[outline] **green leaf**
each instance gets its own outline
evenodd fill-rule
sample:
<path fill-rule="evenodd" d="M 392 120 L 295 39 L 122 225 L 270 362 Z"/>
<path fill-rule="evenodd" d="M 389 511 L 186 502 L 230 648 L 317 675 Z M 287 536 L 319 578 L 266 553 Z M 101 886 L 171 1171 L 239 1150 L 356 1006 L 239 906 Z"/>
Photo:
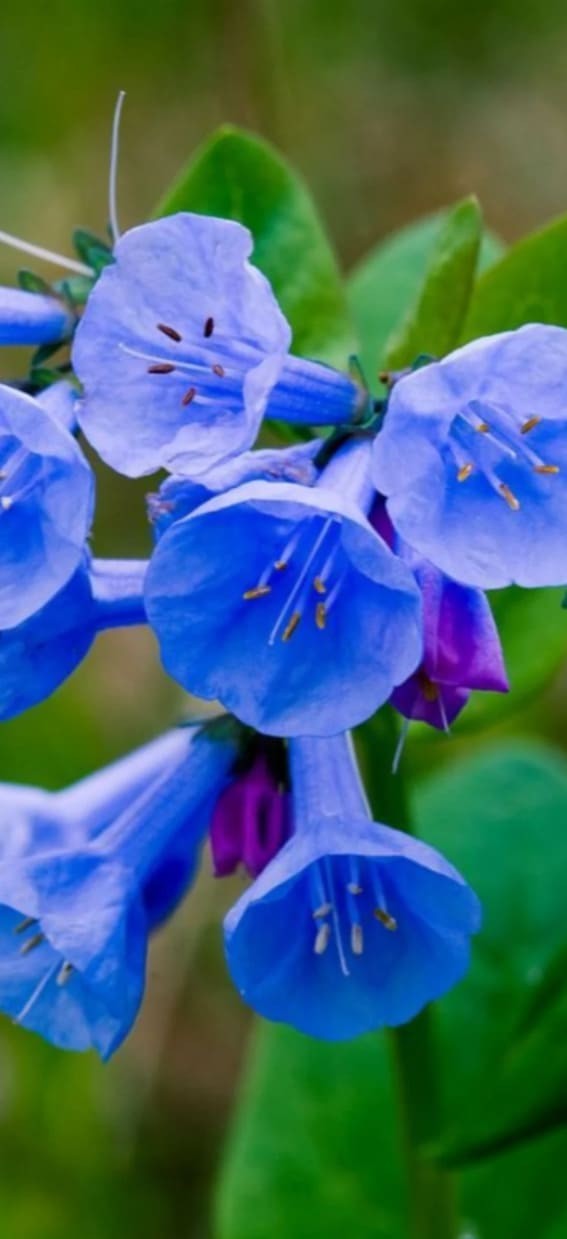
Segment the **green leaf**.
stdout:
<path fill-rule="evenodd" d="M 447 1130 L 462 1129 L 462 1117 L 473 1099 L 491 1127 L 498 1118 L 493 1100 L 495 1074 L 516 1037 L 529 997 L 565 942 L 564 875 L 567 862 L 567 833 L 560 828 L 549 838 L 553 823 L 561 824 L 567 816 L 567 775 L 563 761 L 544 748 L 510 745 L 483 752 L 423 785 L 416 799 L 418 833 L 446 853 L 478 890 L 484 905 L 485 926 L 475 943 L 470 975 L 437 1006 L 447 1106 Z M 283 1239 L 291 1235 L 313 1239 L 340 1239 L 347 1228 L 362 1239 L 406 1239 L 404 1186 L 398 1157 L 398 1127 L 384 1034 L 341 1045 L 312 1042 L 286 1029 L 265 1025 L 260 1030 L 229 1145 L 219 1197 L 217 1239 Z M 461 1183 L 465 1227 L 485 1239 L 558 1239 L 564 1208 L 562 1168 L 567 1154 L 567 1135 L 557 1132 L 467 1170 Z M 549 1077 L 560 1059 L 546 1042 Z M 521 1119 L 522 1097 L 517 1096 L 517 1120 Z M 522 1099 L 530 1107 L 534 1086 Z"/>
<path fill-rule="evenodd" d="M 459 339 L 472 291 L 482 235 L 482 217 L 476 198 L 467 198 L 455 206 L 447 215 L 434 246 L 417 300 L 389 340 L 386 347 L 386 364 L 388 368 L 399 369 L 412 364 L 420 354 L 429 354 L 435 357 L 442 357 L 451 350 Z"/>
<path fill-rule="evenodd" d="M 472 298 L 462 338 L 468 340 L 478 336 L 516 328 L 528 322 L 539 322 L 567 326 L 567 282 L 564 277 L 567 264 L 567 216 L 563 216 L 549 225 L 519 242 L 494 266 L 480 280 Z"/>
<path fill-rule="evenodd" d="M 334 255 L 313 201 L 301 178 L 273 148 L 263 140 L 230 126 L 224 126 L 202 145 L 158 205 L 155 215 L 160 216 L 180 211 L 192 211 L 237 220 L 249 228 L 254 238 L 253 260 L 269 279 L 280 304 L 292 327 L 294 352 L 344 367 L 354 346 L 354 335 L 342 282 Z"/>
<path fill-rule="evenodd" d="M 103 269 L 114 261 L 111 246 L 87 230 L 78 228 L 73 231 L 73 243 L 79 258 L 90 267 L 98 275 Z"/>
<path fill-rule="evenodd" d="M 350 306 L 361 344 L 361 362 L 371 387 L 375 386 L 377 373 L 385 366 L 387 340 L 398 329 L 409 309 L 418 297 L 429 262 L 451 211 L 446 210 L 424 218 L 385 239 L 360 262 L 350 276 L 348 287 Z M 483 239 L 479 266 L 483 270 L 499 257 L 502 249 L 500 242 L 488 232 Z"/>

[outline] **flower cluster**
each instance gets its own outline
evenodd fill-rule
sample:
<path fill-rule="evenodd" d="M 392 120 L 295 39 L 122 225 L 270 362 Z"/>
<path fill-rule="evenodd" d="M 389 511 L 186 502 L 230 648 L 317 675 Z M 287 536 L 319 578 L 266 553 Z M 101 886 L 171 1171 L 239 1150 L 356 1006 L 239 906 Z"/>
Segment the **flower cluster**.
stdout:
<path fill-rule="evenodd" d="M 0 1010 L 64 1048 L 112 1053 L 130 1030 L 142 999 L 148 937 L 173 911 L 192 883 L 206 838 L 217 877 L 242 869 L 252 881 L 224 921 L 226 959 L 236 987 L 252 1008 L 319 1038 L 339 1039 L 407 1020 L 462 977 L 481 915 L 477 899 L 459 873 L 431 847 L 370 817 L 348 732 L 388 702 L 401 716 L 447 730 L 475 690 L 508 691 L 503 654 L 485 590 L 516 583 L 525 587 L 563 583 L 567 577 L 567 514 L 562 477 L 567 468 L 567 331 L 537 324 L 483 340 L 390 380 L 387 399 L 374 403 L 358 377 L 291 354 L 291 330 L 266 279 L 251 262 L 252 238 L 238 223 L 184 213 L 155 221 L 122 235 L 91 279 L 80 305 L 61 287 L 0 291 L 0 344 L 35 345 L 46 358 L 61 351 L 62 363 L 0 387 L 0 718 L 9 718 L 50 695 L 85 657 L 99 630 L 149 623 L 168 673 L 188 692 L 221 705 L 212 722 L 178 728 L 64 792 L 0 785 Z M 145 561 L 101 560 L 89 548 L 96 487 L 78 432 L 116 472 L 132 477 L 168 471 L 146 500 L 153 551 Z M 296 443 L 274 448 L 280 423 L 303 427 Z"/>

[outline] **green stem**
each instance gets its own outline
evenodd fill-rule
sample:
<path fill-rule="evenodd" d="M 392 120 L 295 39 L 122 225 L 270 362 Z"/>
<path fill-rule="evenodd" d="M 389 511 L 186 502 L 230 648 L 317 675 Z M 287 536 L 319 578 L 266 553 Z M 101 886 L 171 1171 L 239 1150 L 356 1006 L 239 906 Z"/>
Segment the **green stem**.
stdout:
<path fill-rule="evenodd" d="M 408 1198 L 408 1232 L 410 1239 L 458 1239 L 459 1229 L 456 1205 L 454 1176 L 431 1159 L 427 1151 L 440 1139 L 442 1132 L 442 1099 L 433 1007 L 428 1007 L 410 1023 L 390 1030 L 388 1034 L 395 1076 Z M 376 819 L 411 833 L 411 821 L 404 779 L 400 772 L 392 776 L 391 767 L 399 728 L 392 710 L 384 709 L 360 728 L 355 738 L 361 767 L 373 815 Z"/>

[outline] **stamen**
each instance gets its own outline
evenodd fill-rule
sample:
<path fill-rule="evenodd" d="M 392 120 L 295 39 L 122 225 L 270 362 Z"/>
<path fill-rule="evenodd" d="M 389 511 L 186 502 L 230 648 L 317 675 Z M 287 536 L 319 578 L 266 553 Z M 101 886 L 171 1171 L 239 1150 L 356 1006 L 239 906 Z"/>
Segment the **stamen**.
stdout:
<path fill-rule="evenodd" d="M 20 949 L 20 955 L 26 955 L 43 943 L 45 940 L 45 935 L 40 932 L 34 935 L 23 944 Z"/>
<path fill-rule="evenodd" d="M 313 581 L 313 587 L 318 594 L 323 595 L 327 593 L 327 588 L 324 582 L 318 575 Z"/>
<path fill-rule="evenodd" d="M 287 642 L 292 636 L 296 630 L 301 620 L 301 613 L 298 611 L 294 611 L 282 635 L 282 641 Z"/>
<path fill-rule="evenodd" d="M 476 425 L 475 428 L 477 432 L 486 434 L 490 431 L 490 427 L 489 423 L 485 421 L 482 421 Z"/>
<path fill-rule="evenodd" d="M 347 885 L 347 891 L 351 894 L 357 896 L 362 894 L 363 889 L 358 883 L 354 882 L 349 882 Z"/>
<path fill-rule="evenodd" d="M 214 328 L 214 320 L 212 317 L 208 317 L 204 325 L 203 333 L 205 338 L 210 338 L 213 332 Z"/>
<path fill-rule="evenodd" d="M 384 927 L 390 931 L 395 931 L 398 927 L 396 919 L 390 915 L 387 911 L 381 908 L 375 908 L 372 913 L 375 917 Z"/>
<path fill-rule="evenodd" d="M 251 600 L 265 596 L 271 593 L 271 585 L 258 585 L 248 590 L 243 593 L 243 600 Z"/>
<path fill-rule="evenodd" d="M 399 736 L 393 758 L 392 765 L 392 773 L 393 775 L 397 774 L 403 752 L 408 736 L 410 723 L 410 719 L 404 717 L 401 727 Z"/>
<path fill-rule="evenodd" d="M 542 464 L 534 466 L 534 471 L 538 474 L 544 475 L 551 474 L 558 474 L 560 470 L 559 466 L 550 464 Z"/>
<path fill-rule="evenodd" d="M 65 962 L 62 966 L 57 976 L 56 981 L 57 985 L 61 987 L 65 985 L 69 980 L 74 970 L 74 966 L 70 962 Z"/>
<path fill-rule="evenodd" d="M 357 924 L 353 924 L 351 927 L 351 949 L 353 954 L 359 956 L 363 954 L 364 946 L 363 931 L 361 925 Z"/>
<path fill-rule="evenodd" d="M 93 270 L 85 264 L 61 255 L 56 252 L 48 250 L 43 247 L 27 242 L 0 229 L 0 242 L 12 248 L 37 258 L 68 269 L 79 274 L 90 276 L 94 274 Z"/>
<path fill-rule="evenodd" d="M 327 615 L 325 603 L 321 602 L 317 604 L 315 612 L 315 621 L 316 625 L 319 630 L 324 630 L 326 626 L 326 615 Z"/>
<path fill-rule="evenodd" d="M 37 923 L 37 918 L 31 917 L 26 917 L 17 925 L 15 927 L 13 933 L 20 934 L 27 931 L 29 928 Z"/>
<path fill-rule="evenodd" d="M 174 364 L 168 363 L 157 363 L 150 365 L 147 369 L 147 373 L 152 374 L 168 374 L 173 372 L 176 368 Z"/>
<path fill-rule="evenodd" d="M 471 475 L 474 471 L 474 465 L 471 463 L 467 463 L 460 468 L 459 469 L 457 475 L 457 479 L 459 482 L 463 482 L 467 480 Z"/>
<path fill-rule="evenodd" d="M 18 1024 L 22 1022 L 43 992 L 47 987 L 59 967 L 59 962 L 57 959 L 55 963 L 51 968 L 49 968 L 33 991 L 29 999 L 19 1013 L 15 1018 L 14 1023 Z"/>
<path fill-rule="evenodd" d="M 182 342 L 182 335 L 174 328 L 164 323 L 157 323 L 157 329 L 170 339 L 176 342 Z"/>
<path fill-rule="evenodd" d="M 182 398 L 181 403 L 184 406 L 188 406 L 194 399 L 196 395 L 196 387 L 190 387 L 187 391 Z"/>
<path fill-rule="evenodd" d="M 0 498 L 0 507 L 3 511 L 7 511 L 11 509 L 14 503 L 14 499 L 9 496 L 5 496 Z"/>
<path fill-rule="evenodd" d="M 332 908 L 332 919 L 335 935 L 340 968 L 345 977 L 350 977 L 350 972 L 347 963 L 342 941 L 340 920 L 337 903 L 334 897 L 333 873 L 330 858 L 326 857 L 323 863 L 326 876 L 328 889 L 331 896 Z"/>
<path fill-rule="evenodd" d="M 223 366 L 219 363 L 215 363 L 212 367 L 212 372 L 217 376 L 222 378 L 225 377 L 225 370 Z"/>
<path fill-rule="evenodd" d="M 501 483 L 498 488 L 500 493 L 505 500 L 507 504 L 512 511 L 520 511 L 520 503 L 507 484 Z"/>
<path fill-rule="evenodd" d="M 288 564 L 287 560 L 282 559 L 275 562 L 273 566 L 276 571 L 282 571 L 287 568 Z"/>
<path fill-rule="evenodd" d="M 119 139 L 121 115 L 126 92 L 122 90 L 119 93 L 114 111 L 111 142 L 111 152 L 109 178 L 109 214 L 110 228 L 114 244 L 119 240 L 120 236 L 117 207 L 117 176 L 119 149 Z"/>
<path fill-rule="evenodd" d="M 539 425 L 542 419 L 538 416 L 532 416 L 523 423 L 521 427 L 521 433 L 525 435 L 538 425 Z"/>
<path fill-rule="evenodd" d="M 332 910 L 332 906 L 330 902 L 325 902 L 315 909 L 312 914 L 314 919 L 319 919 L 324 918 L 328 916 Z"/>
<path fill-rule="evenodd" d="M 319 928 L 316 935 L 313 949 L 315 954 L 320 955 L 324 954 L 328 946 L 331 934 L 331 927 L 328 923 L 324 923 Z"/>

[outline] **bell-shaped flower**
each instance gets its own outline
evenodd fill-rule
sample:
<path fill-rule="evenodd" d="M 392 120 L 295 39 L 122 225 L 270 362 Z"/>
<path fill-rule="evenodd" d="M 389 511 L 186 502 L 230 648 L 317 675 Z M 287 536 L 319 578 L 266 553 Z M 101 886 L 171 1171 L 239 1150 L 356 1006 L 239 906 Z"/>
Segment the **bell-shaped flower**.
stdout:
<path fill-rule="evenodd" d="M 192 874 L 195 855 L 236 756 L 234 742 L 227 735 L 212 736 L 186 728 L 161 741 L 162 751 L 134 755 L 128 770 L 113 767 L 56 799 L 55 819 L 63 838 L 45 841 L 51 809 L 47 802 L 39 833 L 19 849 L 13 846 L 0 859 L 0 1008 L 20 1024 L 35 1031 L 62 1048 L 81 1050 L 93 1047 L 106 1059 L 130 1031 L 143 995 L 148 933 L 169 909 L 163 867 L 183 845 L 188 858 L 184 878 Z M 20 788 L 21 812 L 25 817 L 25 793 Z"/>
<path fill-rule="evenodd" d="M 436 728 L 446 730 L 467 703 L 472 690 L 507 692 L 509 688 L 500 640 L 488 600 L 482 591 L 450 580 L 430 563 L 404 547 L 401 555 L 412 567 L 422 594 L 424 625 L 424 651 L 420 666 L 392 695 L 391 702 L 406 719 L 425 722 Z"/>
<path fill-rule="evenodd" d="M 61 392 L 62 416 L 55 417 L 53 407 L 57 392 L 39 401 L 6 385 L 0 388 L 0 629 L 15 627 L 38 611 L 70 580 L 83 558 L 93 513 L 94 489 L 92 472 L 74 438 L 65 427 L 69 412 L 69 398 L 65 391 Z"/>
<path fill-rule="evenodd" d="M 85 434 L 104 460 L 121 473 L 135 477 L 164 467 L 175 473 L 197 476 L 219 461 L 243 452 L 254 443 L 263 415 L 316 425 L 347 422 L 360 415 L 368 397 L 350 378 L 325 366 L 290 356 L 291 332 L 266 278 L 249 262 L 253 240 L 248 230 L 235 222 L 182 212 L 127 231 L 114 247 L 115 262 L 105 268 L 90 296 L 73 344 L 73 364 L 85 392 L 79 419 Z"/>
<path fill-rule="evenodd" d="M 460 874 L 432 847 L 397 830 L 371 822 L 347 736 L 326 740 L 305 738 L 290 741 L 294 835 L 229 912 L 225 921 L 225 945 L 229 969 L 242 998 L 267 1019 L 285 1022 L 307 1034 L 327 1040 L 348 1039 L 381 1026 L 402 1024 L 416 1015 L 427 1002 L 442 995 L 462 977 L 469 965 L 470 937 L 480 926 L 480 907 L 477 898 Z"/>
<path fill-rule="evenodd" d="M 83 562 L 66 585 L 47 603 L 29 618 L 14 627 L 0 630 L 0 720 L 9 719 L 45 699 L 67 679 L 86 656 L 97 634 L 104 630 L 146 623 L 143 599 L 143 581 L 147 565 L 146 561 L 91 560 L 85 555 Z"/>
<path fill-rule="evenodd" d="M 496 588 L 515 583 L 527 587 L 563 584 L 567 578 L 567 496 L 563 490 L 567 474 L 567 331 L 558 327 L 536 324 L 474 341 L 439 361 L 418 369 L 393 384 L 383 428 L 375 440 L 374 478 L 377 489 L 386 496 L 388 511 L 395 529 L 413 548 L 455 580 L 484 589 Z"/>
<path fill-rule="evenodd" d="M 288 839 L 291 830 L 289 796 L 285 783 L 274 769 L 268 758 L 268 754 L 262 747 L 247 768 L 237 774 L 219 798 L 214 810 L 209 833 L 214 872 L 217 877 L 227 876 L 242 867 L 251 877 L 257 877 Z"/>
<path fill-rule="evenodd" d="M 388 548 L 365 519 L 374 495 L 369 477 L 370 442 L 351 439 L 333 458 L 314 487 L 285 482 L 249 482 L 210 500 L 187 517 L 173 524 L 158 543 L 146 576 L 146 611 L 158 638 L 165 667 L 186 689 L 204 699 L 217 699 L 239 718 L 267 735 L 333 734 L 368 717 L 418 665 L 422 650 L 420 596 L 411 572 Z"/>
<path fill-rule="evenodd" d="M 38 346 L 46 344 L 54 344 L 70 335 L 73 323 L 73 315 L 61 299 L 46 294 L 31 292 L 16 288 L 2 287 L 0 291 L 0 345 L 19 345 Z"/>

